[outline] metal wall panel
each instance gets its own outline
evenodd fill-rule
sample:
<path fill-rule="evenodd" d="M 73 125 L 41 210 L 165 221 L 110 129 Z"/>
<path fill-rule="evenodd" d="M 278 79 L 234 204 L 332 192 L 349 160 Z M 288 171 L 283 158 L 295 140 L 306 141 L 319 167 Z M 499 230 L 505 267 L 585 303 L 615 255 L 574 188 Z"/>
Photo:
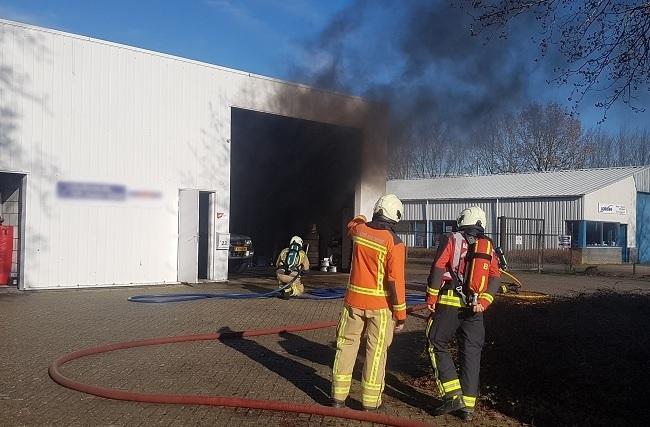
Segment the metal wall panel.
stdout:
<path fill-rule="evenodd" d="M 463 209 L 472 206 L 479 206 L 485 211 L 488 223 L 486 227 L 486 231 L 488 234 L 492 233 L 496 230 L 495 223 L 496 219 L 495 214 L 495 206 L 496 202 L 493 200 L 429 200 L 428 212 L 429 220 L 455 220 Z"/>
<path fill-rule="evenodd" d="M 636 184 L 636 188 L 638 192 L 650 193 L 650 166 L 634 175 L 635 182 Z"/>
<path fill-rule="evenodd" d="M 404 219 L 411 220 L 425 220 L 425 201 L 403 201 L 404 209 Z"/>
<path fill-rule="evenodd" d="M 565 221 L 582 219 L 582 205 L 580 196 L 573 198 L 543 199 L 509 199 L 504 201 L 500 201 L 500 216 L 519 218 L 524 218 L 545 219 L 545 233 L 550 234 L 563 234 L 565 231 Z"/>
<path fill-rule="evenodd" d="M 498 227 L 496 223 L 498 215 L 516 218 L 532 218 L 545 220 L 546 248 L 557 247 L 557 235 L 566 233 L 566 220 L 578 220 L 583 218 L 582 201 L 580 197 L 569 197 L 565 198 L 535 199 L 524 198 L 520 199 L 514 199 L 494 200 L 428 200 L 428 220 L 453 220 L 457 217 L 461 210 L 469 206 L 479 206 L 485 211 L 489 222 L 485 230 L 489 235 L 497 232 Z M 405 205 L 405 220 L 422 220 L 420 207 L 427 202 L 407 201 Z M 533 234 L 537 230 L 529 230 Z"/>
<path fill-rule="evenodd" d="M 355 211 L 369 214 L 377 197 L 385 192 L 384 106 L 345 96 L 158 53 L 46 29 L 0 20 L 0 121 L 3 152 L 0 156 L 0 170 L 27 172 L 25 260 L 24 281 L 26 288 L 85 286 L 177 281 L 178 191 L 183 188 L 216 191 L 216 211 L 225 214 L 215 221 L 215 232 L 229 232 L 230 168 L 230 112 L 231 106 L 362 129 L 367 154 L 355 200 Z M 57 198 L 58 181 L 122 185 L 130 195 L 145 191 L 160 197 L 129 197 L 124 201 L 69 199 Z M 226 279 L 227 251 L 217 251 L 215 258 L 215 280 Z"/>
<path fill-rule="evenodd" d="M 650 194 L 646 193 L 638 193 L 637 206 L 637 221 L 638 227 L 636 231 L 636 237 L 638 250 L 636 260 L 634 257 L 632 261 L 636 261 L 647 264 L 650 263 Z"/>
<path fill-rule="evenodd" d="M 415 236 L 411 233 L 400 232 L 396 232 L 397 236 L 403 241 L 407 248 L 411 248 L 415 247 Z"/>

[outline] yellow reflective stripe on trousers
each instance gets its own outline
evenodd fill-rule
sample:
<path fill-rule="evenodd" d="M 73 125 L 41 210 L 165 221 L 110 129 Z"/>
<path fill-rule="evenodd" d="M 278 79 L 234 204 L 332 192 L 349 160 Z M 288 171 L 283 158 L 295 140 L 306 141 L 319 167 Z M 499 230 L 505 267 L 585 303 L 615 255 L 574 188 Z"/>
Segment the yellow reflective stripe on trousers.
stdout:
<path fill-rule="evenodd" d="M 384 355 L 385 351 L 386 332 L 388 321 L 388 310 L 379 310 L 380 318 L 380 327 L 379 327 L 377 343 L 375 345 L 375 350 L 372 359 L 372 367 L 370 373 L 370 378 L 366 381 L 371 384 L 376 384 L 380 369 L 381 360 Z M 370 397 L 363 396 L 363 403 L 372 403 L 366 406 L 378 407 L 381 392 L 374 397 L 374 400 Z"/>
<path fill-rule="evenodd" d="M 351 385 L 346 385 L 348 386 L 333 387 L 333 393 L 332 393 L 334 396 L 339 395 L 345 395 L 349 394 L 350 386 Z"/>
<path fill-rule="evenodd" d="M 347 287 L 347 289 L 353 292 L 365 295 L 376 296 L 388 296 L 388 292 L 387 292 L 382 289 L 372 289 L 354 285 L 350 283 L 349 283 Z"/>
<path fill-rule="evenodd" d="M 337 381 L 351 381 L 352 379 L 352 374 L 335 374 L 333 378 Z"/>
<path fill-rule="evenodd" d="M 470 407 L 471 408 L 475 407 L 476 402 L 477 398 L 476 397 L 468 396 L 462 395 L 463 401 L 466 407 Z"/>
<path fill-rule="evenodd" d="M 445 394 L 461 389 L 461 385 L 459 380 L 458 379 L 454 379 L 443 383 L 442 385 L 444 390 Z"/>
<path fill-rule="evenodd" d="M 406 303 L 401 304 L 395 305 L 392 306 L 394 311 L 406 310 Z"/>
<path fill-rule="evenodd" d="M 364 238 L 359 236 L 354 236 L 353 239 L 354 242 L 361 245 L 375 250 L 379 252 L 385 254 L 383 255 L 387 254 L 388 250 L 386 247 L 378 243 Z"/>
<path fill-rule="evenodd" d="M 363 389 L 379 391 L 382 389 L 382 385 L 380 384 L 375 383 L 371 383 L 364 381 L 362 381 L 362 387 Z"/>
<path fill-rule="evenodd" d="M 430 359 L 434 373 L 434 375 L 439 392 L 442 395 L 444 395 L 444 390 L 438 374 L 437 364 L 435 358 L 435 354 L 433 346 L 430 341 L 429 338 L 430 331 L 433 324 L 433 318 L 430 318 L 427 324 L 426 332 L 427 342 L 427 348 Z"/>
<path fill-rule="evenodd" d="M 364 407 L 372 408 L 376 408 L 380 406 L 382 400 L 378 397 L 370 396 L 364 396 L 362 399 L 362 403 Z"/>
<path fill-rule="evenodd" d="M 332 395 L 335 395 L 337 387 L 336 383 L 338 378 L 345 376 L 346 379 L 341 381 L 347 381 L 347 376 L 349 375 L 351 381 L 351 374 L 337 374 L 339 366 L 338 368 L 340 358 L 341 350 L 340 350 L 345 340 L 344 332 L 347 321 L 347 308 L 343 307 L 341 314 L 341 316 L 337 330 L 337 349 L 335 359 L 333 365 L 332 372 L 333 376 L 332 387 Z M 347 385 L 347 389 L 349 393 L 349 385 Z M 340 393 L 346 394 L 347 392 L 341 392 Z"/>
<path fill-rule="evenodd" d="M 439 290 L 438 289 L 434 289 L 427 287 L 427 291 L 425 292 L 429 295 L 436 296 L 438 296 L 439 292 Z"/>

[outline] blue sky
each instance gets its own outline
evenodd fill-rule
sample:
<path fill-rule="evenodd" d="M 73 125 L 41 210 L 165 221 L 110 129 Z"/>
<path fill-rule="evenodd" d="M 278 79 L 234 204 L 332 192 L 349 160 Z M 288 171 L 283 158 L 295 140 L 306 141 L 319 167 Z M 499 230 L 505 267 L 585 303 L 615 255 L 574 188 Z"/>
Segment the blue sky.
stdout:
<path fill-rule="evenodd" d="M 18 21 L 144 48 L 279 78 L 286 78 L 290 64 L 311 60 L 304 53 L 301 47 L 307 39 L 318 33 L 333 15 L 347 4 L 347 0 L 312 1 L 304 0 L 133 0 L 129 1 L 119 0 L 102 1 L 88 0 L 15 0 L 0 2 L 0 17 Z"/>
<path fill-rule="evenodd" d="M 368 86 L 400 85 L 403 81 L 404 54 L 399 39 L 407 29 L 399 27 L 406 15 L 400 2 L 377 1 L 359 19 L 353 29 L 324 43 L 318 41 L 321 33 L 338 13 L 355 1 L 351 0 L 113 0 L 0 0 L 0 17 L 167 53 L 282 79 L 299 79 L 307 73 L 320 71 L 338 60 L 346 76 L 345 88 L 353 93 L 363 95 Z M 568 89 L 546 85 L 543 66 L 535 65 L 526 77 L 526 96 L 537 101 L 555 101 L 568 105 Z M 623 106 L 616 106 L 609 111 L 605 127 L 614 131 L 621 126 L 638 127 L 650 120 L 649 113 L 636 114 Z M 457 66 L 444 78 L 435 72 L 446 64 L 442 61 L 429 66 L 427 74 L 423 74 L 419 83 L 442 86 L 452 84 L 458 71 L 465 71 Z M 604 113 L 591 106 L 593 102 L 586 101 L 579 109 L 584 127 L 594 126 Z M 472 79 L 460 83 L 459 87 L 471 91 Z M 435 54 L 450 54 L 444 50 Z M 297 68 L 302 70 L 302 74 L 295 73 Z M 344 52 L 340 59 L 337 52 Z M 452 51 L 451 60 L 455 61 Z"/>

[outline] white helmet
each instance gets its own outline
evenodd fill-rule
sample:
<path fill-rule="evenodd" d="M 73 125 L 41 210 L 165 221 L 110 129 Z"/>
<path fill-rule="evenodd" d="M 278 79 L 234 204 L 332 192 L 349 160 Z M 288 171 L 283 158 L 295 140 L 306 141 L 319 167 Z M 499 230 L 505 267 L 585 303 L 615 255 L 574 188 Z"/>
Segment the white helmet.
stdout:
<path fill-rule="evenodd" d="M 374 207 L 373 213 L 377 214 L 378 213 L 384 217 L 397 223 L 401 220 L 404 209 L 402 203 L 396 195 L 392 194 L 388 194 L 379 198 Z"/>
<path fill-rule="evenodd" d="M 297 236 L 293 236 L 290 241 L 290 245 L 294 244 L 295 243 L 301 246 L 302 248 L 303 244 L 303 240 L 301 237 Z"/>
<path fill-rule="evenodd" d="M 477 225 L 485 228 L 487 222 L 485 212 L 480 207 L 476 206 L 472 206 L 463 210 L 458 217 L 457 222 L 458 227 L 468 226 L 472 226 Z"/>

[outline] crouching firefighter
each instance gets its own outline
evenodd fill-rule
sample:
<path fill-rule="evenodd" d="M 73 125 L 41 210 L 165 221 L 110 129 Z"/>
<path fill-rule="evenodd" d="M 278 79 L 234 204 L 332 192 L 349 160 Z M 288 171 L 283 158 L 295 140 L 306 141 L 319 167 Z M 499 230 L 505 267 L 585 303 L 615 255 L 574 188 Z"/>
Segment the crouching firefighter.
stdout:
<path fill-rule="evenodd" d="M 365 410 L 374 410 L 381 406 L 388 347 L 392 344 L 393 333 L 403 329 L 406 317 L 405 286 L 405 246 L 393 230 L 393 226 L 401 219 L 403 208 L 401 201 L 393 194 L 381 196 L 375 205 L 372 221 L 367 222 L 363 215 L 356 216 L 347 226 L 348 234 L 353 240 L 351 271 L 339 322 L 336 332 L 336 352 L 332 370 L 332 406 L 340 408 L 344 406 L 350 391 L 354 366 L 363 335 L 365 344 L 365 361 L 363 367 L 361 382 L 362 405 Z"/>
<path fill-rule="evenodd" d="M 304 291 L 304 287 L 301 281 L 300 275 L 306 270 L 310 268 L 308 257 L 303 249 L 303 240 L 298 236 L 293 236 L 290 241 L 289 247 L 282 250 L 276 262 L 276 275 L 280 289 L 290 283 L 292 284 L 285 288 L 280 294 L 280 298 L 288 299 L 292 296 L 300 296 Z"/>
<path fill-rule="evenodd" d="M 500 275 L 498 261 L 491 239 L 484 235 L 486 220 L 485 212 L 480 207 L 471 207 L 462 211 L 457 221 L 457 231 L 446 235 L 442 238 L 428 277 L 427 296 L 427 306 L 431 313 L 427 327 L 428 349 L 438 388 L 443 398 L 442 404 L 435 409 L 435 416 L 457 411 L 458 415 L 465 420 L 471 420 L 478 395 L 480 362 L 485 333 L 483 319 L 483 313 L 493 301 L 500 284 Z M 455 335 L 458 341 L 460 360 L 460 368 L 458 373 L 448 348 L 450 342 Z"/>

